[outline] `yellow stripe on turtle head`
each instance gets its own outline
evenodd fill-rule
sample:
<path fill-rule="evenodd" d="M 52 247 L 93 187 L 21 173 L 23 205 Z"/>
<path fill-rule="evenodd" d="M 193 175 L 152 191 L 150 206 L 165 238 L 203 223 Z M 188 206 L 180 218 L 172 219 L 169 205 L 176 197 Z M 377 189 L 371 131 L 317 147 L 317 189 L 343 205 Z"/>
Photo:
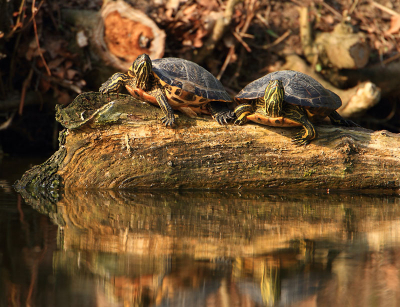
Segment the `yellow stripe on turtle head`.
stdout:
<path fill-rule="evenodd" d="M 137 87 L 146 90 L 151 72 L 152 72 L 152 62 L 150 58 L 147 54 L 142 54 L 135 60 L 131 66 L 128 71 L 128 75 L 132 77 L 136 77 L 137 83 Z"/>
<path fill-rule="evenodd" d="M 284 95 L 284 88 L 281 80 L 271 80 L 268 84 L 265 90 L 264 97 L 264 101 L 283 101 Z"/>

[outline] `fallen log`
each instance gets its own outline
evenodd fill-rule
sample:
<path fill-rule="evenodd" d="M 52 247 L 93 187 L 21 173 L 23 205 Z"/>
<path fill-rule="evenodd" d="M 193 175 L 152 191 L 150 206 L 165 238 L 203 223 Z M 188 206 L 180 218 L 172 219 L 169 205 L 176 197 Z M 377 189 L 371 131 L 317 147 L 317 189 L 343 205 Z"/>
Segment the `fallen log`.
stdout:
<path fill-rule="evenodd" d="M 172 129 L 165 128 L 161 122 L 162 114 L 160 109 L 141 102 L 129 96 L 123 95 L 109 102 L 97 93 L 85 93 L 80 95 L 66 108 L 58 107 L 57 118 L 67 129 L 60 133 L 60 148 L 48 161 L 28 171 L 15 185 L 20 188 L 36 188 L 41 187 L 54 188 L 62 186 L 66 189 L 82 189 L 93 188 L 108 189 L 127 188 L 150 189 L 259 189 L 267 188 L 296 189 L 398 189 L 400 184 L 399 176 L 400 164 L 400 136 L 386 131 L 375 132 L 361 128 L 346 128 L 329 125 L 317 125 L 318 138 L 306 147 L 299 147 L 291 143 L 291 139 L 301 128 L 280 128 L 261 126 L 254 124 L 221 126 L 209 117 L 189 118 L 182 114 L 177 114 L 177 126 Z"/>
<path fill-rule="evenodd" d="M 105 64 L 116 69 L 124 71 L 128 69 L 137 56 L 144 53 L 148 54 L 153 59 L 162 58 L 165 48 L 165 32 L 159 29 L 157 25 L 143 12 L 132 7 L 124 1 L 105 1 L 100 12 L 85 10 L 78 10 L 66 9 L 62 10 L 62 15 L 65 21 L 81 31 L 77 32 L 83 37 L 83 44 L 77 43 L 82 47 L 86 46 L 90 42 L 89 47 L 93 54 L 100 58 Z"/>

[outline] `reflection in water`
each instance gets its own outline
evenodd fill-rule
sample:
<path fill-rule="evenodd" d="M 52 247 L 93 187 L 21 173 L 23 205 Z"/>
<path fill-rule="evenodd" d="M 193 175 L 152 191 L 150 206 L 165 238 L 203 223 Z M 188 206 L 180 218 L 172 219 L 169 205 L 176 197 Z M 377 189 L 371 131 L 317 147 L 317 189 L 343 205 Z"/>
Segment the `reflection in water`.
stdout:
<path fill-rule="evenodd" d="M 123 191 L 76 191 L 65 193 L 57 203 L 51 202 L 51 198 L 23 195 L 28 206 L 9 193 L 0 194 L 0 306 L 256 306 L 338 306 L 399 305 L 400 199 L 392 196 L 311 193 L 307 194 L 285 193 L 237 193 L 187 192 L 143 193 Z"/>

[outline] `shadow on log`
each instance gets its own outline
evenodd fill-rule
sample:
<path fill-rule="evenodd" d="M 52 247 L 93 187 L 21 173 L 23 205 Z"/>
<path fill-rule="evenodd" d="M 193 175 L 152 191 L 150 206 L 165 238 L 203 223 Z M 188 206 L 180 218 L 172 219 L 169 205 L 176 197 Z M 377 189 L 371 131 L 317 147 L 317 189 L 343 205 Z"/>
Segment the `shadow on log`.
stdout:
<path fill-rule="evenodd" d="M 114 95 L 111 102 L 97 93 L 85 93 L 80 95 L 67 108 L 58 107 L 57 118 L 67 129 L 60 133 L 60 148 L 48 161 L 28 171 L 16 185 L 17 189 L 36 189 L 41 187 L 52 188 L 62 186 L 66 189 L 85 189 L 89 188 L 108 189 L 136 188 L 145 189 L 261 189 L 265 188 L 300 189 L 399 189 L 400 145 L 400 136 L 384 131 L 373 132 L 362 128 L 345 128 L 328 125 L 317 125 L 318 138 L 306 147 L 297 147 L 291 143 L 292 136 L 298 132 L 298 128 L 277 128 L 249 124 L 242 126 L 221 126 L 210 118 L 190 118 L 177 113 L 177 127 L 168 130 L 161 123 L 162 113 L 160 109 L 141 102 L 123 94 L 118 100 Z"/>

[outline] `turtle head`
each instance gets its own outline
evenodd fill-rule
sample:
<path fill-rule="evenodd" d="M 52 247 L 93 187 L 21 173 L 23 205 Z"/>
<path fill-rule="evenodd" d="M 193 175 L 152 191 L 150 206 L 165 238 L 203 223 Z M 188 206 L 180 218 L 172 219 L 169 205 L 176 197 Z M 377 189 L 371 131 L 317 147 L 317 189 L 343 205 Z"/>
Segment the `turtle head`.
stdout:
<path fill-rule="evenodd" d="M 284 98 L 284 89 L 283 84 L 281 80 L 271 80 L 266 87 L 262 103 L 264 104 L 265 112 L 271 117 L 276 117 L 281 116 L 282 112 L 282 105 Z"/>
<path fill-rule="evenodd" d="M 148 82 L 152 71 L 152 62 L 150 58 L 147 54 L 142 54 L 135 60 L 131 66 L 128 71 L 128 75 L 131 77 L 135 77 L 136 79 L 136 86 L 141 89 L 145 90 L 148 86 Z"/>
<path fill-rule="evenodd" d="M 264 100 L 267 101 L 271 100 L 272 99 L 283 99 L 284 93 L 284 89 L 283 84 L 281 80 L 271 80 L 266 87 L 264 95 Z"/>

